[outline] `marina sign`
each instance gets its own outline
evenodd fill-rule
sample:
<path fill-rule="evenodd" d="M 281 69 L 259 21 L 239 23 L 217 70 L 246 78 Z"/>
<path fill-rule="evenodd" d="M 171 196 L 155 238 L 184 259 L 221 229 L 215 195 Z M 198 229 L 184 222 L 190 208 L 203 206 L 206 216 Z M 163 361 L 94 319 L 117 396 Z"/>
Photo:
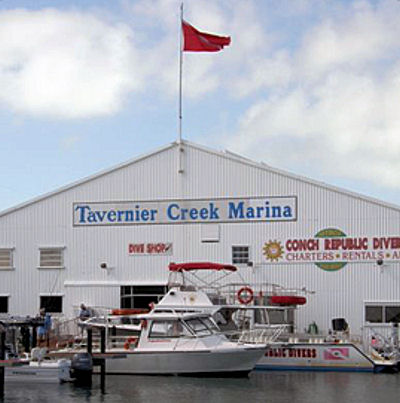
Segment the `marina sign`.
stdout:
<path fill-rule="evenodd" d="M 104 226 L 127 225 L 172 224 L 205 223 L 223 223 L 258 222 L 297 221 L 297 197 L 292 196 L 284 197 L 265 197 L 210 199 L 144 201 L 118 202 L 81 202 L 73 203 L 73 226 Z"/>
<path fill-rule="evenodd" d="M 314 237 L 306 238 L 291 237 L 284 240 L 270 240 L 263 245 L 263 254 L 266 260 L 271 263 L 313 263 L 320 268 L 327 271 L 335 271 L 340 269 L 350 262 L 387 262 L 400 260 L 400 235 L 395 236 L 391 235 L 385 236 L 348 236 L 342 230 L 334 228 L 328 228 L 318 232 Z"/>

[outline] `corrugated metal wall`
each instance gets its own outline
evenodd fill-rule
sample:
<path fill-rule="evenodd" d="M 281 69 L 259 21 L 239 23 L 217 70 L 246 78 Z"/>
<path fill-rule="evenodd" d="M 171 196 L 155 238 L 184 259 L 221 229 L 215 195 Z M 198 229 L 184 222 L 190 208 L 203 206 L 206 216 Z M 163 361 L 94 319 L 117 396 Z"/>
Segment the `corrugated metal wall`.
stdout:
<path fill-rule="evenodd" d="M 243 273 L 255 276 L 256 281 L 277 283 L 291 287 L 306 287 L 317 292 L 309 298 L 308 305 L 297 312 L 300 329 L 315 320 L 320 327 L 328 329 L 332 317 L 346 317 L 356 332 L 362 324 L 364 300 L 400 301 L 399 273 L 400 264 L 393 263 L 381 270 L 373 263 L 349 263 L 338 272 L 325 272 L 312 263 L 283 264 L 268 262 L 262 254 L 262 246 L 270 240 L 313 237 L 320 230 L 331 227 L 339 228 L 349 236 L 400 236 L 400 210 L 292 176 L 222 153 L 216 153 L 185 143 L 182 155 L 183 174 L 178 173 L 178 150 L 175 144 L 151 155 L 74 186 L 0 217 L 0 247 L 14 247 L 14 271 L 0 271 L 0 293 L 10 293 L 10 314 L 34 314 L 38 311 L 40 294 L 63 293 L 64 313 L 71 315 L 75 306 L 82 302 L 92 305 L 119 306 L 119 284 L 148 284 L 165 283 L 167 279 L 167 266 L 169 262 L 205 260 L 231 262 L 231 245 L 250 245 L 254 268 L 242 267 Z M 222 198 L 250 196 L 298 196 L 298 218 L 297 222 L 241 223 L 219 224 L 220 243 L 201 243 L 202 224 L 142 225 L 103 227 L 72 227 L 72 204 L 76 202 Z M 173 256 L 129 256 L 127 249 L 129 243 L 159 242 L 173 242 Z M 39 261 L 38 247 L 59 246 L 65 247 L 65 270 L 38 269 Z M 100 269 L 100 262 L 106 262 L 110 270 Z"/>

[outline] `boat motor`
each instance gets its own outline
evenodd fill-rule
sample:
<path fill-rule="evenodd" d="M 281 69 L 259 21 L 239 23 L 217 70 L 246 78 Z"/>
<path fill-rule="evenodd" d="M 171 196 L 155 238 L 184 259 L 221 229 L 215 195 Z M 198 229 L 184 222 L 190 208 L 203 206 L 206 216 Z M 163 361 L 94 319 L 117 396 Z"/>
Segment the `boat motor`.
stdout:
<path fill-rule="evenodd" d="M 93 360 L 91 354 L 87 353 L 78 353 L 73 356 L 71 363 L 71 376 L 76 384 L 85 385 L 91 385 L 92 380 L 93 368 Z"/>

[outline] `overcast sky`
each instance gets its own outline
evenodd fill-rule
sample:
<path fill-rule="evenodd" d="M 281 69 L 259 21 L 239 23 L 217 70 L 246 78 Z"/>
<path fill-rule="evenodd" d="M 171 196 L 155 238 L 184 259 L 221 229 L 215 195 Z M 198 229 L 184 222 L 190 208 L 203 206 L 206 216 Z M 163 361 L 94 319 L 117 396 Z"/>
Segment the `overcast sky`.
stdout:
<path fill-rule="evenodd" d="M 231 45 L 219 53 L 185 53 L 183 76 L 183 138 L 219 150 L 227 149 L 272 166 L 395 204 L 400 204 L 400 0 L 369 1 L 311 0 L 185 0 L 185 19 L 200 30 L 233 37 Z M 0 0 L 0 211 L 153 150 L 177 139 L 179 40 L 179 0 Z"/>

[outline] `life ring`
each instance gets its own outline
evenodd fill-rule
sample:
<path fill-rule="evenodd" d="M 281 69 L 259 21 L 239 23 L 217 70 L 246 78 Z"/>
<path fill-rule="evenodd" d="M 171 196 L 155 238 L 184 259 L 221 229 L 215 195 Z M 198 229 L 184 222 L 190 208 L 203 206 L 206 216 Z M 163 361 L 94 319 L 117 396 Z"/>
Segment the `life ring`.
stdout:
<path fill-rule="evenodd" d="M 245 305 L 249 304 L 253 301 L 254 295 L 253 291 L 250 287 L 246 286 L 244 286 L 238 290 L 237 295 L 238 300 L 241 304 L 245 304 Z"/>
<path fill-rule="evenodd" d="M 124 345 L 124 349 L 127 350 L 129 350 L 131 346 L 131 344 L 135 344 L 137 340 L 137 339 L 138 338 L 130 337 L 125 341 Z"/>

